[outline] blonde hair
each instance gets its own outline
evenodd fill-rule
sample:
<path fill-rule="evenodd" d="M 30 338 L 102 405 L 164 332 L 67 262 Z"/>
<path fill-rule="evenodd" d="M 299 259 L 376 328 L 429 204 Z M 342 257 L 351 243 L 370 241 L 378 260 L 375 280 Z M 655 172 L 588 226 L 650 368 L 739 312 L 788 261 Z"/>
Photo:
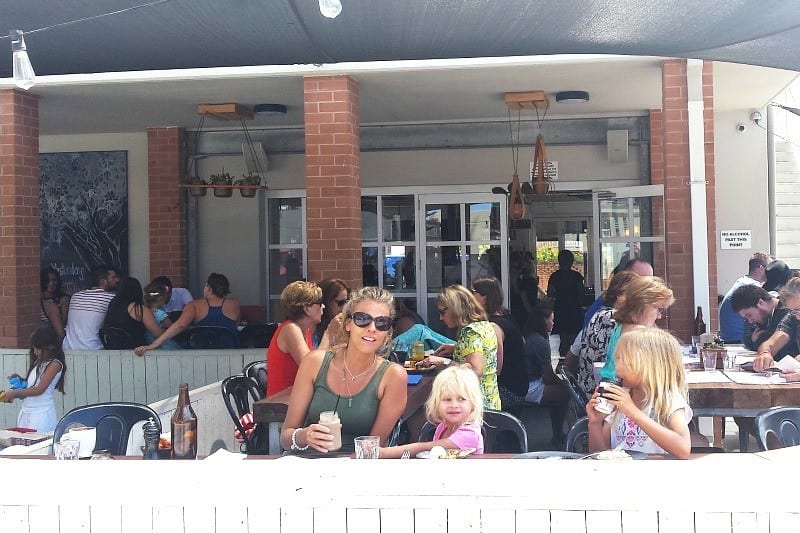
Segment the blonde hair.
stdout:
<path fill-rule="evenodd" d="M 296 281 L 287 285 L 283 290 L 281 294 L 281 303 L 287 318 L 294 321 L 302 318 L 305 314 L 305 307 L 320 303 L 322 303 L 322 289 L 316 284 L 312 282 L 302 281 Z"/>
<path fill-rule="evenodd" d="M 618 297 L 613 318 L 619 323 L 636 323 L 645 313 L 649 307 L 663 302 L 665 307 L 671 306 L 675 300 L 672 291 L 661 278 L 653 276 L 639 276 L 629 281 L 622 294 Z"/>
<path fill-rule="evenodd" d="M 426 418 L 431 422 L 437 424 L 442 422 L 438 414 L 442 396 L 448 393 L 460 395 L 470 402 L 472 409 L 464 423 L 483 425 L 483 397 L 477 376 L 472 369 L 458 366 L 451 366 L 439 373 L 434 380 L 429 398 L 425 404 Z"/>
<path fill-rule="evenodd" d="M 673 335 L 658 328 L 637 328 L 620 336 L 614 355 L 618 367 L 622 364 L 635 374 L 641 377 L 641 388 L 644 393 L 644 411 L 649 410 L 657 423 L 666 425 L 672 409 L 673 398 L 678 394 L 688 403 L 688 390 L 680 345 Z"/>
<path fill-rule="evenodd" d="M 460 285 L 456 284 L 443 288 L 437 297 L 437 305 L 441 308 L 447 308 L 450 312 L 451 317 L 456 321 L 457 328 L 460 329 L 473 322 L 488 320 L 488 316 L 471 291 Z"/>
<path fill-rule="evenodd" d="M 371 301 L 388 306 L 389 311 L 389 315 L 393 320 L 396 314 L 393 294 L 384 289 L 373 286 L 368 286 L 357 290 L 351 294 L 341 313 L 342 317 L 340 324 L 341 328 L 340 339 L 345 340 L 349 338 L 349 333 L 346 329 L 346 322 L 350 320 L 358 304 L 365 301 Z M 387 332 L 382 348 L 390 345 L 393 332 L 393 325 Z"/>

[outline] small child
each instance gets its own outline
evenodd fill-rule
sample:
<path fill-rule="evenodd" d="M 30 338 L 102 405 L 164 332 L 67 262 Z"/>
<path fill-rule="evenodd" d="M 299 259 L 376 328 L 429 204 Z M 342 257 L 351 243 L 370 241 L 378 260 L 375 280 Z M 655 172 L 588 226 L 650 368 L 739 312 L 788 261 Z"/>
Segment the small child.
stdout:
<path fill-rule="evenodd" d="M 0 397 L 3 402 L 10 403 L 17 398 L 22 398 L 22 407 L 16 424 L 20 427 L 31 428 L 42 433 L 53 432 L 59 420 L 55 408 L 53 394 L 55 388 L 64 394 L 64 377 L 66 373 L 66 365 L 61 340 L 55 330 L 49 326 L 38 328 L 32 335 L 30 341 L 30 359 L 26 388 L 5 391 Z M 17 373 L 8 377 L 22 379 Z"/>
<path fill-rule="evenodd" d="M 380 449 L 380 458 L 398 458 L 407 450 L 412 456 L 439 446 L 447 450 L 465 450 L 472 449 L 477 454 L 483 454 L 483 437 L 481 431 L 483 420 L 483 399 L 478 379 L 473 370 L 465 366 L 447 368 L 438 374 L 433 383 L 430 396 L 425 405 L 426 418 L 437 425 L 432 441 L 412 443 L 400 446 L 384 448 Z"/>
<path fill-rule="evenodd" d="M 143 289 L 144 295 L 143 299 L 145 306 L 151 310 L 157 324 L 164 330 L 168 328 L 173 324 L 164 308 L 168 299 L 169 289 L 166 285 L 158 283 L 150 283 Z M 181 349 L 181 346 L 173 339 L 169 339 L 159 346 L 160 350 L 172 350 Z M 155 339 L 152 333 L 146 330 L 145 333 L 145 339 L 148 343 L 152 343 Z"/>
<path fill-rule="evenodd" d="M 622 386 L 611 385 L 604 390 L 603 397 L 616 408 L 611 414 L 605 415 L 595 409 L 600 395 L 596 390 L 587 406 L 590 452 L 597 452 L 622 445 L 623 449 L 639 451 L 650 454 L 669 454 L 682 459 L 688 458 L 691 451 L 691 439 L 688 425 L 694 415 L 688 404 L 688 392 L 680 345 L 672 335 L 658 328 L 640 328 L 621 335 L 614 355 L 617 375 L 622 381 Z"/>

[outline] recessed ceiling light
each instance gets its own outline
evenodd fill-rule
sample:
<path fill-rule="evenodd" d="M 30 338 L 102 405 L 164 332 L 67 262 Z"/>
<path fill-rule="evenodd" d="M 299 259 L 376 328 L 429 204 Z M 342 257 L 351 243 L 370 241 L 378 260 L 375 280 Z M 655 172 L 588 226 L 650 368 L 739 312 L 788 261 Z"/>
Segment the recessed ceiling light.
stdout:
<path fill-rule="evenodd" d="M 585 91 L 573 90 L 567 91 L 561 91 L 556 93 L 556 102 L 561 103 L 584 103 L 589 101 L 589 93 Z"/>
<path fill-rule="evenodd" d="M 267 103 L 265 104 L 256 104 L 253 108 L 253 112 L 257 114 L 287 114 L 287 106 L 280 104 L 275 104 Z"/>

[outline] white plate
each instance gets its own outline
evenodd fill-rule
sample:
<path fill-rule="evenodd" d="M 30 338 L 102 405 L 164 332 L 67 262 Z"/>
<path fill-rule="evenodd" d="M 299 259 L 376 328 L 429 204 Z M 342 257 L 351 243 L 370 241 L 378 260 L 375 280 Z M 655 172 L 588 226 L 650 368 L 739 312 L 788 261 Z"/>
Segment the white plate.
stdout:
<path fill-rule="evenodd" d="M 416 458 L 422 459 L 426 459 L 429 458 L 430 454 L 430 450 L 424 450 L 426 451 L 422 451 L 416 454 Z"/>

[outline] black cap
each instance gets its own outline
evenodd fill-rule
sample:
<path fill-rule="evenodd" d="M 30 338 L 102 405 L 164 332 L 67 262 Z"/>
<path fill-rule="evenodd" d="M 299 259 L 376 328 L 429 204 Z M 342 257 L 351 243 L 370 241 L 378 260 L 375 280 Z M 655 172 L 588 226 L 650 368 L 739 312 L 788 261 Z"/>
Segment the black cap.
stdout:
<path fill-rule="evenodd" d="M 778 291 L 789 280 L 793 272 L 783 260 L 774 260 L 767 265 L 766 269 L 766 280 L 762 288 L 767 291 Z"/>

